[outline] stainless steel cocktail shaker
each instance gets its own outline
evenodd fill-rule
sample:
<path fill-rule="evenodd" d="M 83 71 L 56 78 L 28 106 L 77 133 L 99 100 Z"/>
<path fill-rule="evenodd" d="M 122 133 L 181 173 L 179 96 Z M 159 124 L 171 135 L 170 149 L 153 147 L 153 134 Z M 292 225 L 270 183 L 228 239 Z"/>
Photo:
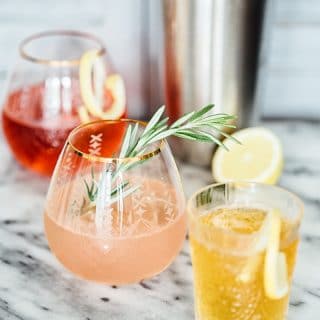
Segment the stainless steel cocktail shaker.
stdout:
<path fill-rule="evenodd" d="M 170 118 L 175 119 L 184 113 L 213 102 L 216 106 L 213 112 L 218 113 L 223 112 L 233 114 L 238 117 L 237 126 L 242 126 L 246 124 L 250 115 L 255 82 L 256 68 L 264 4 L 264 0 L 163 0 L 165 37 L 165 89 L 166 103 Z M 179 140 L 178 144 L 173 141 L 173 148 L 176 154 L 186 160 L 196 164 L 205 165 L 209 164 L 212 156 L 213 146 Z"/>

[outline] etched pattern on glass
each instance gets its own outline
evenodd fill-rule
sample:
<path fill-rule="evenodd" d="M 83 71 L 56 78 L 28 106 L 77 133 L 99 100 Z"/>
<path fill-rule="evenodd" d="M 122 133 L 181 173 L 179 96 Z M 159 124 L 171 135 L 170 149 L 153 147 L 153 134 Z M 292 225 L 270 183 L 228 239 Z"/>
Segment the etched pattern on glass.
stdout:
<path fill-rule="evenodd" d="M 177 203 L 175 199 L 175 193 L 169 185 L 150 180 L 140 180 L 139 184 L 142 186 L 131 195 L 124 200 L 124 210 L 115 210 L 113 217 L 114 222 L 113 225 L 119 234 L 124 235 L 131 235 L 140 234 L 151 230 L 154 231 L 168 224 L 172 223 L 176 219 L 178 214 Z"/>
<path fill-rule="evenodd" d="M 90 154 L 90 155 L 99 156 L 101 155 L 101 146 L 103 137 L 103 133 L 100 133 L 96 134 L 92 134 L 90 135 L 89 146 L 88 150 Z"/>
<path fill-rule="evenodd" d="M 65 157 L 61 160 L 62 162 L 62 166 L 61 166 L 57 176 L 57 184 L 60 186 L 65 183 L 69 181 L 71 174 L 72 176 L 73 171 L 75 168 L 75 163 L 74 152 L 70 150 L 66 150 L 65 153 Z"/>

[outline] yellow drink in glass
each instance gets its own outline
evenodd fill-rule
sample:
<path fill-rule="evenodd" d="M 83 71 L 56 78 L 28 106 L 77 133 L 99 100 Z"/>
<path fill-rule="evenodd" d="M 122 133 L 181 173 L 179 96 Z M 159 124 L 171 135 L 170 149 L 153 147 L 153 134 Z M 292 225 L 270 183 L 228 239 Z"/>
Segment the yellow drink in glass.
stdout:
<path fill-rule="evenodd" d="M 289 292 L 280 298 L 275 299 L 267 294 L 265 288 L 265 263 L 268 229 L 265 222 L 268 211 L 275 208 L 281 211 L 280 252 L 284 253 L 287 267 L 287 280 L 291 283 L 299 239 L 298 232 L 302 211 L 302 204 L 297 198 L 286 191 L 276 187 L 250 183 L 231 183 L 227 184 L 209 186 L 199 192 L 190 199 L 188 207 L 190 232 L 190 243 L 194 274 L 195 292 L 196 318 L 200 320 L 285 320 L 288 306 Z"/>

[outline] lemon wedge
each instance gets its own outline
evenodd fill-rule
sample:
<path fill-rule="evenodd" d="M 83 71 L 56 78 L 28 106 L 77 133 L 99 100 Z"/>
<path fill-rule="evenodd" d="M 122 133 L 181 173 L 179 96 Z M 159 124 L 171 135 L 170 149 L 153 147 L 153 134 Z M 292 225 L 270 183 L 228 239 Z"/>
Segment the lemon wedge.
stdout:
<path fill-rule="evenodd" d="M 269 224 L 266 250 L 264 266 L 264 288 L 266 296 L 271 299 L 280 299 L 284 297 L 288 294 L 289 289 L 287 267 L 287 263 L 285 254 L 279 251 L 280 245 L 281 221 L 281 213 L 277 210 L 273 210 L 267 215 L 270 215 L 268 224 Z"/>
<path fill-rule="evenodd" d="M 108 119 L 112 120 L 119 119 L 125 111 L 126 99 L 124 82 L 119 74 L 112 74 L 107 77 L 105 81 L 103 79 L 105 76 L 104 67 L 102 61 L 99 57 L 99 50 L 91 50 L 84 53 L 80 59 L 79 74 L 80 87 L 81 95 L 84 105 L 79 107 L 78 111 L 81 122 L 87 122 L 91 119 L 89 115 L 101 119 Z M 106 90 L 112 95 L 112 104 L 106 112 L 103 109 L 104 91 Z M 100 87 L 102 83 L 103 88 Z M 95 89 L 93 89 L 93 83 Z"/>
<path fill-rule="evenodd" d="M 221 147 L 217 149 L 212 160 L 212 173 L 215 180 L 219 182 L 238 181 L 248 181 L 261 182 L 271 184 L 275 184 L 278 180 L 281 174 L 283 165 L 283 156 L 281 143 L 277 137 L 268 129 L 260 127 L 243 129 L 231 135 L 242 143 L 237 145 L 231 138 L 224 139 L 224 144 L 230 150 L 228 151 Z"/>

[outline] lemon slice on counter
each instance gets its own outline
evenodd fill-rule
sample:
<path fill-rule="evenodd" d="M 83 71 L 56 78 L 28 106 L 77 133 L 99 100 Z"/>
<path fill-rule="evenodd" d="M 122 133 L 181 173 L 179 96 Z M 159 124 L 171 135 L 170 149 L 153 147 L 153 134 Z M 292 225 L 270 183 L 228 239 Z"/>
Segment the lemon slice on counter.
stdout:
<path fill-rule="evenodd" d="M 268 129 L 260 127 L 255 127 L 244 129 L 236 132 L 231 135 L 242 143 L 237 145 L 231 138 L 224 139 L 224 143 L 229 150 L 227 151 L 221 147 L 217 149 L 212 160 L 212 173 L 215 180 L 219 182 L 238 181 L 248 181 L 261 182 L 271 184 L 275 184 L 278 180 L 281 174 L 283 165 L 283 156 L 281 143 L 277 137 Z"/>
<path fill-rule="evenodd" d="M 281 213 L 277 210 L 273 210 L 269 212 L 270 218 L 269 223 L 270 225 L 268 235 L 267 245 L 266 249 L 264 267 L 264 288 L 266 296 L 271 299 L 280 299 L 284 297 L 288 294 L 289 288 L 288 280 L 287 263 L 285 254 L 279 251 L 280 244 L 281 224 Z"/>
<path fill-rule="evenodd" d="M 80 107 L 78 111 L 81 122 L 88 122 L 90 119 L 90 115 L 100 119 L 108 119 L 112 120 L 120 118 L 125 111 L 126 99 L 124 82 L 122 78 L 119 74 L 110 74 L 103 83 L 104 71 L 104 67 L 99 56 L 99 50 L 90 50 L 83 54 L 80 60 L 79 73 L 80 87 L 81 95 L 84 105 Z M 112 104 L 105 112 L 103 109 L 103 96 L 104 90 L 108 91 L 112 97 Z M 103 89 L 101 89 L 101 84 L 103 85 Z M 93 88 L 94 84 L 95 91 Z"/>

